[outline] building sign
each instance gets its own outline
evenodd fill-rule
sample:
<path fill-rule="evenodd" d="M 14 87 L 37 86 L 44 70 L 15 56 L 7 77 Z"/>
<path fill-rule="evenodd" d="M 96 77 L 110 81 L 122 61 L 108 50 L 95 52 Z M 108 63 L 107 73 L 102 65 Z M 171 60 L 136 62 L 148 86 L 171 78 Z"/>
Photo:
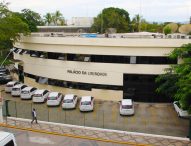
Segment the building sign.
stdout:
<path fill-rule="evenodd" d="M 73 70 L 69 69 L 68 68 L 67 73 L 72 74 L 81 75 L 94 76 L 103 76 L 101 77 L 106 76 L 107 76 L 107 73 L 101 72 L 88 71 L 78 70 Z"/>

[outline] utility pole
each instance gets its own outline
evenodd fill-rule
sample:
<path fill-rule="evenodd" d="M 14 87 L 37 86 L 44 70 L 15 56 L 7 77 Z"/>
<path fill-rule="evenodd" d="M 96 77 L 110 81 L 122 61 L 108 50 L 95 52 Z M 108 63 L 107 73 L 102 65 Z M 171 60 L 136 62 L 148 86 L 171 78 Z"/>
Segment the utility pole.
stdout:
<path fill-rule="evenodd" d="M 4 63 L 12 52 L 13 52 L 13 50 L 12 48 L 6 57 L 1 64 L 0 67 L 2 67 Z"/>

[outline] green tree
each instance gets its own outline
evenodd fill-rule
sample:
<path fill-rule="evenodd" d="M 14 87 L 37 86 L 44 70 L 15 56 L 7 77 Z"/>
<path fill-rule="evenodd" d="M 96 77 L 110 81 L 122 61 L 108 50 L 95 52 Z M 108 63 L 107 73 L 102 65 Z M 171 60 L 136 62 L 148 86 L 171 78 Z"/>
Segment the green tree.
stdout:
<path fill-rule="evenodd" d="M 99 32 L 103 33 L 104 32 L 109 28 L 114 28 L 116 29 L 118 33 L 126 32 L 130 32 L 130 22 L 129 13 L 123 9 L 111 7 L 109 8 L 107 8 L 103 9 L 101 13 L 95 18 L 94 19 L 94 23 L 91 28 L 92 32 Z"/>
<path fill-rule="evenodd" d="M 57 10 L 53 15 L 53 20 L 55 25 L 59 25 L 64 24 L 64 21 L 63 16 L 61 12 Z"/>
<path fill-rule="evenodd" d="M 24 22 L 16 15 L 8 9 L 8 4 L 6 3 L 2 3 L 1 1 L 0 6 L 0 46 L 1 56 L 0 58 L 4 58 L 6 56 L 2 55 L 4 56 L 1 55 L 5 53 L 1 53 L 4 52 L 9 49 L 13 47 L 13 43 L 19 39 L 21 33 L 26 34 L 29 32 L 28 25 Z"/>
<path fill-rule="evenodd" d="M 44 15 L 45 20 L 45 24 L 50 25 L 53 21 L 53 19 L 51 13 L 46 13 L 45 17 Z"/>
<path fill-rule="evenodd" d="M 29 9 L 24 9 L 20 12 L 22 13 L 14 13 L 23 20 L 23 23 L 24 21 L 27 25 L 28 23 L 29 29 L 31 32 L 36 32 L 37 30 L 37 26 L 45 25 L 44 24 L 44 23 L 40 15 L 40 14 L 37 13 Z"/>
<path fill-rule="evenodd" d="M 141 17 L 138 13 L 137 16 L 136 14 L 131 23 L 133 31 L 134 32 L 140 32 L 141 28 L 142 15 Z"/>
<path fill-rule="evenodd" d="M 165 27 L 164 29 L 164 33 L 165 35 L 173 33 L 172 32 L 172 31 L 170 27 Z"/>
<path fill-rule="evenodd" d="M 183 45 L 179 48 L 174 49 L 174 51 L 170 54 L 170 58 L 176 59 L 177 58 L 178 58 L 183 61 L 179 64 L 171 66 L 171 72 L 164 75 L 159 76 L 157 80 L 162 81 L 158 89 L 158 91 L 165 94 L 166 90 L 173 88 L 172 92 L 170 93 L 173 97 L 175 100 L 179 100 L 180 102 L 181 107 L 184 109 L 189 109 L 190 113 L 191 111 L 191 44 L 187 44 Z M 167 85 L 166 88 L 162 88 L 166 85 L 165 84 Z M 172 80 L 173 77 L 173 82 Z"/>
<path fill-rule="evenodd" d="M 44 17 L 45 19 L 45 23 L 48 25 L 56 25 L 57 26 L 66 24 L 65 23 L 65 21 L 61 12 L 57 10 L 55 13 L 47 13 Z"/>

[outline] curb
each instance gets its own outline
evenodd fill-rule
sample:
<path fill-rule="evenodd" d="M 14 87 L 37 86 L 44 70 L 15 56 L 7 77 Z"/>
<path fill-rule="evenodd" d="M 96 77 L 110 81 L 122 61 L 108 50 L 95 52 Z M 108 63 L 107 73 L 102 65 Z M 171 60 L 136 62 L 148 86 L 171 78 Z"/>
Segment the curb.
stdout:
<path fill-rule="evenodd" d="M 3 127 L 16 129 L 21 130 L 34 132 L 48 134 L 60 136 L 62 136 L 74 138 L 84 139 L 88 140 L 92 140 L 104 142 L 111 143 L 122 144 L 136 146 L 152 146 L 147 144 L 142 144 L 131 142 L 125 142 L 114 140 L 110 140 L 98 138 L 89 137 L 87 136 L 83 136 L 68 134 L 63 134 L 55 132 L 51 132 L 43 130 L 39 130 L 30 128 L 23 128 L 15 126 L 7 125 L 9 124 L 0 123 L 0 126 Z"/>
<path fill-rule="evenodd" d="M 94 130 L 106 132 L 114 132 L 122 134 L 128 134 L 140 136 L 148 136 L 156 138 L 161 138 L 168 139 L 177 140 L 186 141 L 190 141 L 190 139 L 189 138 L 177 137 L 172 136 L 160 135 L 150 134 L 144 133 L 134 132 L 122 131 L 118 130 L 106 129 L 102 128 L 88 127 L 84 126 L 72 125 L 68 124 L 56 123 L 44 121 L 37 121 L 40 123 L 45 124 L 49 124 L 53 125 L 62 126 L 76 128 L 82 128 L 80 129 L 84 128 L 82 129 Z M 22 121 L 30 122 L 32 120 L 28 119 L 19 118 L 11 117 L 7 117 L 7 119 Z"/>

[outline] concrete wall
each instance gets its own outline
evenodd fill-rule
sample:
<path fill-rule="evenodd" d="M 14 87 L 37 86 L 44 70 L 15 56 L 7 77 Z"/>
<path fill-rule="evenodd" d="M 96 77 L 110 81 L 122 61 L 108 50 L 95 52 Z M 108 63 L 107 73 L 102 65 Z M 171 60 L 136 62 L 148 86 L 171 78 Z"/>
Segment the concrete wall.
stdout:
<path fill-rule="evenodd" d="M 107 38 L 96 38 L 62 37 L 22 37 L 20 42 L 15 43 L 15 47 L 31 50 L 50 52 L 52 52 L 82 54 L 113 55 L 134 56 L 167 56 L 174 48 L 179 47 L 183 44 L 191 43 L 191 40 L 187 39 L 135 39 Z M 134 64 L 98 63 L 86 62 L 68 61 L 48 59 L 39 58 L 31 57 L 25 54 L 24 55 L 14 54 L 14 58 L 23 61 L 24 72 L 39 76 L 62 80 L 78 82 L 87 83 L 99 84 L 114 85 L 118 85 L 123 86 L 123 74 L 151 74 L 156 75 L 164 73 L 164 69 L 169 67 L 169 65 Z M 123 98 L 123 91 L 102 90 L 96 89 L 92 89 L 92 91 L 87 91 L 64 88 L 41 84 L 36 83 L 35 81 L 29 78 L 25 78 L 25 82 L 30 85 L 36 87 L 49 89 L 49 90 L 62 92 L 64 94 L 72 93 L 76 94 L 80 96 L 87 95 L 91 95 L 98 99 L 111 100 L 115 100 L 117 101 Z M 90 75 L 88 76 L 89 72 L 95 72 L 104 73 L 104 76 Z M 84 72 L 87 74 L 79 74 L 73 73 L 74 70 L 78 72 Z"/>
<path fill-rule="evenodd" d="M 14 54 L 14 59 L 21 60 L 24 62 L 24 72 L 39 76 L 55 79 L 78 82 L 87 83 L 99 84 L 114 85 L 123 85 L 123 75 L 124 73 L 133 74 L 160 74 L 164 73 L 164 69 L 170 66 L 168 65 L 154 65 L 132 64 L 123 64 L 101 63 L 82 62 L 72 61 L 65 61 L 59 60 L 47 59 L 32 57 L 30 57 L 30 55 L 23 54 L 25 55 Z M 89 75 L 90 72 L 97 72 L 106 74 L 105 76 Z M 73 71 L 81 71 L 81 73 L 72 73 L 68 72 L 68 70 Z M 86 74 L 82 74 L 82 72 L 86 72 Z"/>
<path fill-rule="evenodd" d="M 95 99 L 107 100 L 118 101 L 122 99 L 123 97 L 123 91 L 106 90 L 96 89 L 92 89 L 92 91 L 81 90 L 73 89 L 66 88 L 62 87 L 53 86 L 45 84 L 40 84 L 36 82 L 34 81 L 36 80 L 27 77 L 26 76 L 24 80 L 26 85 L 36 87 L 39 89 L 48 89 L 50 91 L 55 91 L 60 92 L 64 94 L 75 94 L 80 97 L 81 96 L 86 96 L 90 95 L 94 97 L 95 97 Z M 18 75 L 15 75 L 16 79 L 17 78 L 16 76 Z"/>

